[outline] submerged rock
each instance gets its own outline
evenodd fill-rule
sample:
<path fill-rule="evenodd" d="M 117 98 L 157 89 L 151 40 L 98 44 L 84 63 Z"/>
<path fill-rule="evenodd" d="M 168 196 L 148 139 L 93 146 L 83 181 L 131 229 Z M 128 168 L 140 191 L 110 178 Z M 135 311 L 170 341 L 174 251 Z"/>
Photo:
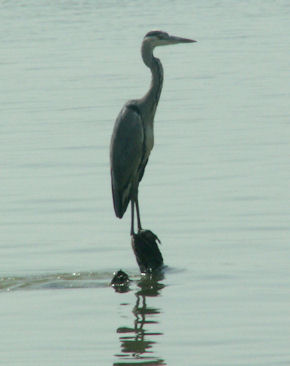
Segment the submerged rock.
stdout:
<path fill-rule="evenodd" d="M 128 291 L 129 286 L 130 282 L 129 276 L 124 271 L 120 270 L 118 272 L 114 272 L 114 275 L 111 281 L 111 286 L 118 292 L 124 292 Z"/>
<path fill-rule="evenodd" d="M 142 230 L 135 234 L 131 235 L 131 242 L 134 253 L 141 272 L 144 273 L 151 273 L 162 268 L 163 264 L 163 258 L 158 246 L 158 243 L 161 243 L 159 239 L 152 231 L 148 230 Z"/>

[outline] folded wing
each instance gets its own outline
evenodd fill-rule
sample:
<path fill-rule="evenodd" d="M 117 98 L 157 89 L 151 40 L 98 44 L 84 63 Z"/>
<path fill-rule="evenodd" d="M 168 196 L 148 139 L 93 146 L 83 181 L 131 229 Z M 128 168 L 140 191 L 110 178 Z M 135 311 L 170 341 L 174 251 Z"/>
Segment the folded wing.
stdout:
<path fill-rule="evenodd" d="M 111 140 L 110 154 L 111 172 L 111 177 L 113 200 L 115 213 L 117 217 L 122 218 L 127 208 L 128 204 L 134 193 L 134 190 L 138 188 L 140 169 L 143 157 L 144 149 L 144 134 L 142 121 L 140 113 L 137 107 L 133 105 L 127 104 L 123 108 L 117 118 L 114 128 Z"/>

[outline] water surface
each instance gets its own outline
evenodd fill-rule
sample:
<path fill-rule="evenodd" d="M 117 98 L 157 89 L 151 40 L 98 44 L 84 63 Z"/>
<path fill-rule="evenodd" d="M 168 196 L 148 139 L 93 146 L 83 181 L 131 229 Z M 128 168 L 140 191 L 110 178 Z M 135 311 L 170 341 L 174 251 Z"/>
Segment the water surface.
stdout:
<path fill-rule="evenodd" d="M 16 2 L 0 2 L 0 98 L 1 110 L 0 133 L 0 275 L 2 340 L 0 346 L 1 362 L 6 365 L 130 365 L 285 365 L 289 364 L 290 295 L 289 244 L 290 240 L 289 97 L 289 1 L 207 1 L 132 2 L 66 1 L 58 2 L 29 0 Z M 199 43 L 157 49 L 156 53 L 163 63 L 165 80 L 155 123 L 155 145 L 140 188 L 140 201 L 144 227 L 157 233 L 162 242 L 161 248 L 167 267 L 163 277 L 155 281 L 142 281 L 130 246 L 128 213 L 122 221 L 114 217 L 110 188 L 108 145 L 115 118 L 126 99 L 142 97 L 148 88 L 150 76 L 140 57 L 140 44 L 145 33 L 153 29 L 163 29 L 173 34 L 196 39 Z M 121 267 L 133 279 L 127 292 L 117 293 L 109 285 L 113 272 Z"/>

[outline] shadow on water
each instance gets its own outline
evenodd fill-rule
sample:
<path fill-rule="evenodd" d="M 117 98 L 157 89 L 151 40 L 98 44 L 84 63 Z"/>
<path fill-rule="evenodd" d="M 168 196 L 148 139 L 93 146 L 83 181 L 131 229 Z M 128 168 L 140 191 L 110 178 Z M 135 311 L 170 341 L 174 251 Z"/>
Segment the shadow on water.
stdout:
<path fill-rule="evenodd" d="M 136 298 L 136 302 L 132 310 L 133 316 L 133 324 L 131 327 L 125 326 L 121 326 L 117 328 L 117 334 L 118 332 L 121 346 L 121 353 L 115 354 L 120 360 L 119 362 L 113 363 L 113 366 L 140 365 L 166 365 L 165 361 L 161 358 L 154 356 L 153 346 L 156 342 L 156 337 L 162 336 L 162 332 L 158 331 L 158 317 L 161 312 L 160 309 L 148 305 L 150 298 L 159 296 L 165 285 L 160 282 L 164 277 L 162 273 L 158 272 L 158 273 L 143 275 L 140 281 L 137 282 L 138 289 L 135 293 Z"/>

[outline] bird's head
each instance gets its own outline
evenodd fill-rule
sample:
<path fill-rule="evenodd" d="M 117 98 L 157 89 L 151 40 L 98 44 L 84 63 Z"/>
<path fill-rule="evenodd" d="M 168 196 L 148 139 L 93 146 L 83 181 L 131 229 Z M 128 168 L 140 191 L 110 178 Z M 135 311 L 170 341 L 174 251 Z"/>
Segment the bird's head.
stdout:
<path fill-rule="evenodd" d="M 181 43 L 189 43 L 196 42 L 195 40 L 169 35 L 168 33 L 158 30 L 154 31 L 151 31 L 146 34 L 144 38 L 143 43 L 145 43 L 149 45 L 153 48 L 160 46 L 171 45 Z"/>

